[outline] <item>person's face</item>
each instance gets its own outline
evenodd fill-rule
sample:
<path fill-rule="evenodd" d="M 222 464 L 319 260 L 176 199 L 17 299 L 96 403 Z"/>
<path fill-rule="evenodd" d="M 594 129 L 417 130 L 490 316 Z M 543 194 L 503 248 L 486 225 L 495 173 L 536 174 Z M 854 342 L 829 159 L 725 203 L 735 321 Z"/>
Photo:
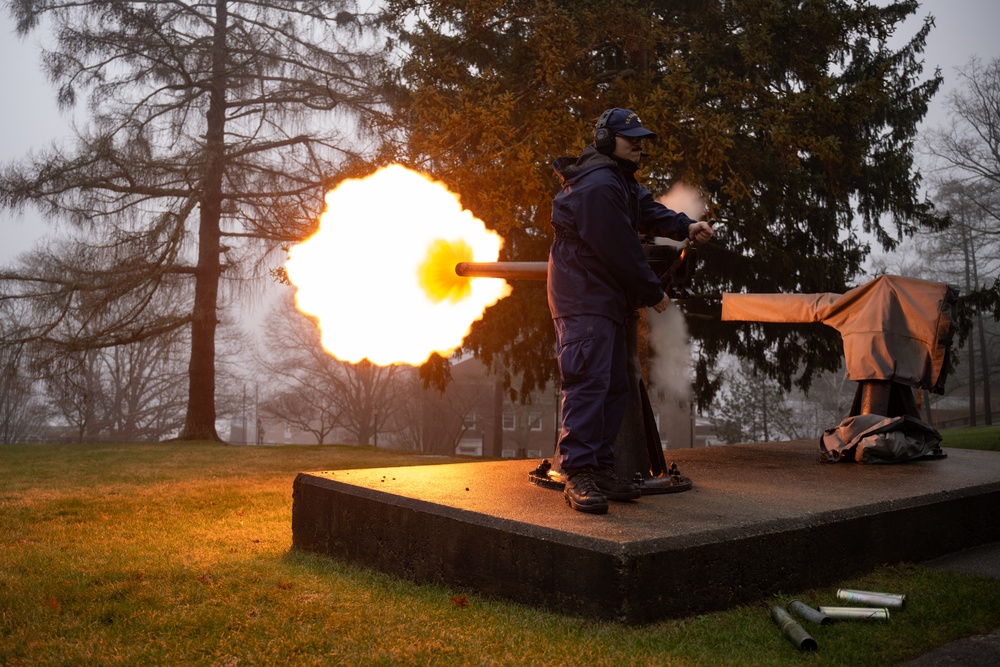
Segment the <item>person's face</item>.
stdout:
<path fill-rule="evenodd" d="M 641 159 L 643 138 L 634 138 L 618 135 L 615 138 L 616 144 L 613 156 L 638 163 Z"/>

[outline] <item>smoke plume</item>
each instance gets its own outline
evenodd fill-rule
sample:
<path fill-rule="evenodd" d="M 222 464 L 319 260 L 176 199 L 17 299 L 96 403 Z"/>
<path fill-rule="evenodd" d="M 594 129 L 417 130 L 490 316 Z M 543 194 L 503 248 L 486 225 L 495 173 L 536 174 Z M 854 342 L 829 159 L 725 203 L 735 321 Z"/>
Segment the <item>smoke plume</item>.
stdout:
<path fill-rule="evenodd" d="M 684 213 L 693 220 L 702 220 L 707 211 L 706 203 L 699 189 L 679 180 L 663 195 L 657 200 L 672 211 Z"/>
<path fill-rule="evenodd" d="M 692 392 L 691 383 L 691 354 L 689 336 L 683 312 L 676 305 L 672 304 L 662 313 L 658 314 L 647 308 L 648 334 L 648 344 L 650 349 L 649 378 L 652 390 L 663 398 L 685 403 L 690 401 Z"/>

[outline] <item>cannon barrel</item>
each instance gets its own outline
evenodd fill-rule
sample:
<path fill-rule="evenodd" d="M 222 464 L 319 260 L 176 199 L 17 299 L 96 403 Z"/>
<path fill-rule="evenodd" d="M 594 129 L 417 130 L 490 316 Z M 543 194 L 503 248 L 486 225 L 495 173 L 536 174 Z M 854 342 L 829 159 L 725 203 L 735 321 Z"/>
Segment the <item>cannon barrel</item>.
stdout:
<path fill-rule="evenodd" d="M 532 280 L 545 281 L 547 276 L 547 262 L 459 262 L 455 268 L 456 274 L 463 277 L 500 278 L 511 280 Z"/>

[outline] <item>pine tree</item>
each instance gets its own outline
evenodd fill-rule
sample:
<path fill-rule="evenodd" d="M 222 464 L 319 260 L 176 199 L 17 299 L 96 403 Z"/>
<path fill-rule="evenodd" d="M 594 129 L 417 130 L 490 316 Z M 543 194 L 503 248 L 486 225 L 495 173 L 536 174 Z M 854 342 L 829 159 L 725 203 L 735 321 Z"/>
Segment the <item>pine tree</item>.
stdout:
<path fill-rule="evenodd" d="M 505 259 L 543 260 L 550 241 L 550 202 L 559 185 L 549 166 L 555 156 L 579 153 L 591 139 L 592 124 L 605 107 L 632 107 L 659 136 L 639 176 L 656 195 L 680 179 L 705 192 L 712 216 L 730 221 L 701 253 L 702 263 L 695 277 L 698 292 L 844 292 L 859 274 L 870 247 L 858 235 L 863 229 L 888 248 L 921 225 L 937 224 L 931 205 L 919 198 L 920 176 L 913 164 L 913 139 L 941 80 L 937 74 L 923 80 L 920 56 L 933 21 L 929 18 L 903 47 L 890 48 L 890 40 L 919 3 L 901 0 L 880 7 L 860 0 L 751 2 L 710 0 L 705 2 L 569 0 L 390 0 L 391 30 L 400 45 L 400 67 L 392 72 L 394 121 L 409 129 L 397 151 L 412 165 L 431 172 L 462 195 L 463 204 L 506 238 Z M 836 368 L 843 355 L 838 337 L 817 331 L 800 338 L 795 327 L 769 327 L 766 345 L 745 325 L 721 325 L 715 300 L 686 303 L 692 334 L 699 339 L 698 381 L 703 401 L 715 386 L 708 370 L 724 350 L 751 359 L 786 386 L 800 367 L 804 386 L 816 370 Z M 489 312 L 466 342 L 486 360 L 498 354 L 511 358 L 502 366 L 524 376 L 527 390 L 550 376 L 552 336 L 543 294 L 527 285 Z"/>

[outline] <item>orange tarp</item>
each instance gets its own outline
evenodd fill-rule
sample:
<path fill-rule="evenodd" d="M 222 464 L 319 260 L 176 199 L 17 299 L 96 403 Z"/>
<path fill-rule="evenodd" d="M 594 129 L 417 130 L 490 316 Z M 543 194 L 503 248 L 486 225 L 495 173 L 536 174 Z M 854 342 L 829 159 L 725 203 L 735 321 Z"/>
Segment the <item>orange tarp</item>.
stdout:
<path fill-rule="evenodd" d="M 795 294 L 723 294 L 721 319 L 729 321 L 800 323 L 819 322 L 835 328 L 842 334 L 848 379 L 854 381 L 889 380 L 942 393 L 944 370 L 951 337 L 951 315 L 957 292 L 947 284 L 885 275 L 845 293 Z"/>

